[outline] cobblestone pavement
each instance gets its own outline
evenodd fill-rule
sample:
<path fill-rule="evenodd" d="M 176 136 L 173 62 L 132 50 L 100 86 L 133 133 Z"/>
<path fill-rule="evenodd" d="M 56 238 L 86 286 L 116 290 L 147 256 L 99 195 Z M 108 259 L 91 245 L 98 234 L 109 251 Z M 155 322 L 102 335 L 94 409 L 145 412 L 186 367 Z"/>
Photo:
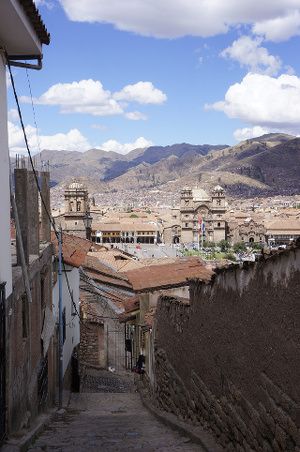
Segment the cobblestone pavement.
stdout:
<path fill-rule="evenodd" d="M 128 383 L 128 378 L 120 378 L 114 375 L 113 377 L 107 373 L 102 373 L 98 378 L 95 374 L 84 387 L 89 391 L 93 385 L 100 386 L 100 392 L 85 392 L 72 394 L 71 400 L 68 410 L 62 414 L 57 414 L 51 423 L 28 450 L 30 452 L 56 451 L 77 452 L 85 451 L 92 452 L 144 451 L 177 452 L 185 452 L 204 451 L 201 447 L 195 444 L 188 438 L 161 423 L 142 405 L 139 394 L 133 391 L 133 386 Z M 108 386 L 113 389 L 110 393 L 104 390 L 105 382 L 109 381 Z M 119 382 L 119 392 L 115 392 L 118 387 L 117 379 Z M 123 392 L 127 384 L 127 392 Z"/>
<path fill-rule="evenodd" d="M 96 392 L 115 393 L 123 393 L 134 392 L 135 388 L 133 382 L 133 374 L 126 374 L 120 375 L 102 370 L 89 369 L 84 376 L 83 381 L 81 387 L 81 392 L 96 393 Z"/>

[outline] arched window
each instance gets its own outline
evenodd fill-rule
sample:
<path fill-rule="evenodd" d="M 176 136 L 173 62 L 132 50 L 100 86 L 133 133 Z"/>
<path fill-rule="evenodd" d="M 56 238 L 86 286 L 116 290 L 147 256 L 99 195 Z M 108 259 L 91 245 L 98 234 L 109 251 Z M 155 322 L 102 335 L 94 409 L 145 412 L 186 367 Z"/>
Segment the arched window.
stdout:
<path fill-rule="evenodd" d="M 80 212 L 81 210 L 81 201 L 77 201 L 77 212 Z"/>

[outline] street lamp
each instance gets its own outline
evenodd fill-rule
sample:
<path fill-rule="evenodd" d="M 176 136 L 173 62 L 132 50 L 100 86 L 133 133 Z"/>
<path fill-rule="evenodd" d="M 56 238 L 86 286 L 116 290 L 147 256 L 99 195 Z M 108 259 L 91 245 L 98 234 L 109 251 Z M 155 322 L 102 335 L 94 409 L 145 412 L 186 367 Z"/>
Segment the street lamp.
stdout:
<path fill-rule="evenodd" d="M 86 210 L 85 215 L 83 218 L 84 225 L 86 230 L 86 238 L 87 240 L 91 240 L 91 234 L 92 230 L 91 227 L 93 218 L 92 217 L 88 211 L 87 212 Z"/>

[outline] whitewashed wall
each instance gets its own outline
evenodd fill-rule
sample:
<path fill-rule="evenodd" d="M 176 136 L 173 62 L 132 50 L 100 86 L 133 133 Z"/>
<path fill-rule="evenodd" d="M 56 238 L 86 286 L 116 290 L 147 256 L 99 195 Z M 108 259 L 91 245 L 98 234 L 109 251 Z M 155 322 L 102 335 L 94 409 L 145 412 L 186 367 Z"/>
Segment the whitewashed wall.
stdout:
<path fill-rule="evenodd" d="M 0 193 L 0 270 L 0 282 L 6 282 L 6 296 L 8 297 L 12 291 L 12 279 L 10 235 L 10 204 L 9 181 L 9 159 L 8 142 L 7 119 L 7 104 L 6 81 L 6 72 L 3 58 L 0 52 L 0 182 L 1 186 Z"/>
<path fill-rule="evenodd" d="M 71 297 L 68 290 L 65 274 L 63 272 L 63 309 L 66 308 L 66 337 L 63 349 L 63 374 L 64 374 L 69 364 L 74 348 L 80 343 L 80 330 L 79 317 L 75 314 L 75 310 L 72 305 Z M 79 269 L 70 266 L 66 266 L 69 284 L 73 295 L 73 299 L 76 305 L 77 312 L 79 313 Z M 58 298 L 59 300 L 58 279 L 53 288 L 53 313 L 58 324 Z"/>

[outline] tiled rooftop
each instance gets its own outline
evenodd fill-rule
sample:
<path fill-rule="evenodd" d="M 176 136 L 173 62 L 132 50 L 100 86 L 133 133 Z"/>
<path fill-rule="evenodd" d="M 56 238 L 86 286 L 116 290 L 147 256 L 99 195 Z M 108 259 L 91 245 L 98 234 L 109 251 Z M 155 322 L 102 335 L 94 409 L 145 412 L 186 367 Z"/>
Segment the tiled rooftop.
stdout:
<path fill-rule="evenodd" d="M 198 278 L 206 282 L 209 281 L 213 273 L 213 270 L 207 268 L 199 258 L 190 257 L 192 258 L 180 258 L 175 262 L 167 264 L 149 266 L 129 271 L 125 273 L 133 288 L 137 292 L 147 292 L 155 289 L 184 286 L 188 284 L 188 279 L 193 278 Z"/>

